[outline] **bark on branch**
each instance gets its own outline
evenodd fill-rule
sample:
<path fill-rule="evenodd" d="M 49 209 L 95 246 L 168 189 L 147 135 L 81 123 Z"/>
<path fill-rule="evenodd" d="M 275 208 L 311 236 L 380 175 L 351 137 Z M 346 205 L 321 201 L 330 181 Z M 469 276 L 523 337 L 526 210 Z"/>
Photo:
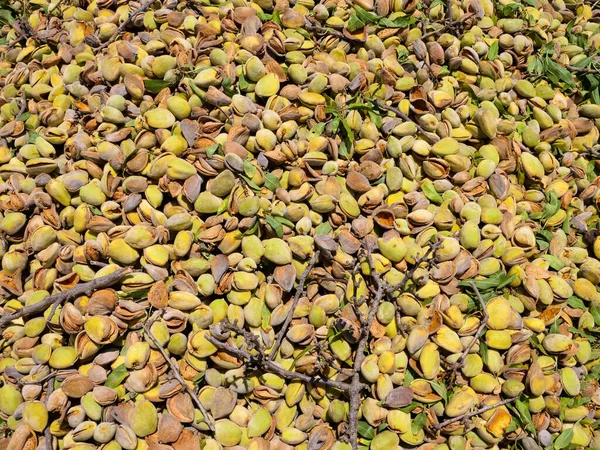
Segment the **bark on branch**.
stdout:
<path fill-rule="evenodd" d="M 494 404 L 486 406 L 482 408 L 476 410 L 469 413 L 466 413 L 456 417 L 448 419 L 442 422 L 435 425 L 435 429 L 439 430 L 455 422 L 468 419 L 472 417 L 483 413 L 496 408 L 507 404 L 517 400 L 517 396 L 512 398 L 506 399 Z"/>
<path fill-rule="evenodd" d="M 27 306 L 9 314 L 3 313 L 0 319 L 0 330 L 6 327 L 10 322 L 23 317 L 28 317 L 42 312 L 52 305 L 64 302 L 82 295 L 90 295 L 96 290 L 105 288 L 118 282 L 126 275 L 134 270 L 130 267 L 125 267 L 105 276 L 97 278 L 87 283 L 78 284 L 72 288 L 57 294 L 52 295 L 47 297 L 41 301 L 32 305 Z"/>
<path fill-rule="evenodd" d="M 479 302 L 482 310 L 483 316 L 480 322 L 480 324 L 473 338 L 465 348 L 462 353 L 461 356 L 454 365 L 454 370 L 458 369 L 463 366 L 466 358 L 472 348 L 479 339 L 484 330 L 488 323 L 489 317 L 487 310 L 486 305 L 478 289 L 474 282 L 470 282 L 471 287 L 474 291 Z"/>
<path fill-rule="evenodd" d="M 262 370 L 266 372 L 275 374 L 287 379 L 304 381 L 306 383 L 319 384 L 344 391 L 347 391 L 348 387 L 347 383 L 315 377 L 293 371 L 287 370 L 280 365 L 268 359 L 260 357 L 256 357 L 245 351 L 234 347 L 207 334 L 205 338 L 214 345 L 239 358 L 258 366 Z"/>
<path fill-rule="evenodd" d="M 147 322 L 143 324 L 144 333 L 144 337 L 157 347 L 159 351 L 165 359 L 170 368 L 173 375 L 191 397 L 194 402 L 198 407 L 204 416 L 205 420 L 211 431 L 215 430 L 212 419 L 194 391 L 188 384 L 182 376 L 178 367 L 171 359 L 164 348 L 160 343 L 153 335 L 150 330 L 150 326 Z"/>
<path fill-rule="evenodd" d="M 305 291 L 305 283 L 308 275 L 314 266 L 319 257 L 320 252 L 316 251 L 314 255 L 310 260 L 306 268 L 302 274 L 298 282 L 295 295 L 292 302 L 291 308 L 279 332 L 279 335 L 270 353 L 268 358 L 270 361 L 274 360 L 285 337 L 288 328 L 293 318 L 293 315 L 300 299 Z"/>
<path fill-rule="evenodd" d="M 375 100 L 375 104 L 380 108 L 394 113 L 403 120 L 414 123 L 418 131 L 423 135 L 425 139 L 428 143 L 433 144 L 439 141 L 440 139 L 438 136 L 430 133 L 425 130 L 418 124 L 408 116 L 401 111 L 397 108 L 389 105 L 379 100 Z"/>

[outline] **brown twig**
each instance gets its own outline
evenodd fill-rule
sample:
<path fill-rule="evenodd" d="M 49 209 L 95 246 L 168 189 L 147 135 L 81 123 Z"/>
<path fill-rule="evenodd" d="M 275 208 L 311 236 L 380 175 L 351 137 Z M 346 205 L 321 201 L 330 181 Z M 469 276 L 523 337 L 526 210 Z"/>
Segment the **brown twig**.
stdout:
<path fill-rule="evenodd" d="M 19 110 L 18 114 L 15 116 L 17 119 L 26 111 L 27 107 L 27 98 L 25 89 L 23 89 L 22 92 L 22 103 Z"/>
<path fill-rule="evenodd" d="M 170 368 L 173 375 L 191 397 L 202 413 L 208 426 L 211 431 L 215 430 L 213 422 L 205 408 L 192 388 L 188 384 L 182 376 L 178 367 L 171 359 L 164 348 L 156 338 L 152 334 L 148 322 L 143 324 L 144 333 L 144 337 L 151 341 L 154 344 L 165 359 Z"/>
<path fill-rule="evenodd" d="M 571 65 L 567 65 L 566 67 L 569 71 L 574 72 L 576 72 L 588 74 L 599 74 L 600 70 L 599 69 L 587 68 L 582 68 Z"/>
<path fill-rule="evenodd" d="M 44 403 L 47 405 L 48 399 L 52 393 L 54 389 L 54 379 L 56 375 L 54 371 L 48 379 L 45 401 Z M 52 436 L 51 431 L 49 425 L 44 431 L 44 436 L 46 448 L 48 450 L 53 450 L 52 441 Z"/>
<path fill-rule="evenodd" d="M 123 21 L 114 34 L 104 43 L 98 46 L 95 50 L 101 50 L 109 46 L 113 42 L 115 41 L 118 36 L 129 24 L 137 14 L 144 12 L 157 0 L 144 0 L 140 7 L 130 13 L 127 18 Z"/>
<path fill-rule="evenodd" d="M 243 350 L 234 347 L 219 340 L 212 336 L 207 334 L 204 338 L 214 345 L 241 359 L 245 360 L 260 367 L 263 371 L 275 374 L 287 379 L 304 381 L 306 383 L 319 384 L 344 391 L 348 391 L 348 384 L 342 382 L 320 378 L 312 377 L 305 374 L 287 370 L 278 364 L 265 358 L 255 357 Z"/>
<path fill-rule="evenodd" d="M 485 303 L 477 287 L 474 282 L 470 282 L 470 286 L 474 291 L 479 302 L 482 310 L 483 316 L 480 322 L 480 324 L 473 338 L 465 348 L 462 353 L 460 358 L 456 362 L 454 365 L 454 370 L 459 369 L 463 365 L 466 358 L 472 348 L 479 339 L 483 331 L 487 325 L 489 317 Z"/>
<path fill-rule="evenodd" d="M 348 391 L 349 401 L 348 434 L 349 442 L 353 450 L 358 450 L 358 415 L 361 403 L 360 395 L 362 388 L 360 380 L 361 370 L 361 365 L 365 358 L 365 349 L 367 346 L 370 335 L 370 330 L 379 306 L 385 294 L 386 288 L 386 283 L 380 277 L 376 270 L 371 254 L 371 249 L 368 242 L 366 246 L 367 254 L 367 258 L 370 268 L 370 274 L 373 279 L 377 289 L 375 296 L 369 308 L 369 313 L 366 322 L 361 327 L 361 335 L 356 352 L 356 355 L 353 367 L 354 373 Z"/>
<path fill-rule="evenodd" d="M 275 358 L 284 339 L 288 328 L 293 318 L 294 312 L 301 297 L 305 291 L 305 283 L 309 273 L 311 271 L 319 257 L 320 252 L 316 251 L 314 255 L 310 260 L 305 270 L 301 275 L 296 288 L 296 292 L 292 302 L 291 308 L 281 328 L 277 339 L 269 355 L 268 359 L 271 361 Z"/>
<path fill-rule="evenodd" d="M 395 285 L 387 287 L 386 291 L 387 295 L 397 291 L 403 291 L 415 272 L 423 262 L 434 265 L 436 261 L 434 256 L 430 258 L 430 256 L 433 252 L 440 247 L 442 241 L 438 241 L 432 244 L 431 244 L 423 256 L 415 257 L 415 264 L 409 269 L 407 271 L 404 278 L 400 282 Z"/>
<path fill-rule="evenodd" d="M 437 135 L 433 135 L 426 131 L 417 123 L 397 108 L 386 104 L 379 100 L 375 100 L 375 104 L 382 109 L 395 113 L 399 117 L 406 121 L 414 123 L 417 129 L 423 135 L 425 139 L 428 143 L 433 144 L 439 141 L 440 139 Z"/>
<path fill-rule="evenodd" d="M 446 426 L 460 420 L 465 420 L 498 407 L 502 406 L 517 400 L 517 396 L 512 398 L 506 399 L 494 404 L 490 405 L 484 407 L 469 413 L 466 413 L 456 417 L 448 419 L 442 422 L 435 425 L 436 429 L 440 430 Z"/>
<path fill-rule="evenodd" d="M 458 25 L 462 25 L 464 22 L 466 20 L 474 15 L 474 13 L 467 13 L 459 19 L 454 21 L 452 21 L 446 24 L 440 28 L 424 35 L 420 38 L 424 40 L 429 37 L 434 36 Z"/>
<path fill-rule="evenodd" d="M 125 267 L 105 276 L 103 276 L 86 283 L 79 284 L 68 290 L 47 297 L 41 301 L 32 305 L 24 307 L 10 314 L 3 313 L 0 319 L 0 329 L 4 328 L 11 322 L 22 317 L 27 317 L 42 312 L 55 303 L 60 303 L 85 294 L 89 296 L 96 290 L 107 287 L 118 282 L 126 275 L 132 272 L 132 267 Z"/>

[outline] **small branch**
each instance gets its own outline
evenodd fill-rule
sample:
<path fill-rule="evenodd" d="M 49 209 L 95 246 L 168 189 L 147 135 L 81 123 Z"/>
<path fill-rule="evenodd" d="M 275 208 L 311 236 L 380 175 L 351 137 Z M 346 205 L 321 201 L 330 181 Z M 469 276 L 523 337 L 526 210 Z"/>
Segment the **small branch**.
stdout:
<path fill-rule="evenodd" d="M 349 389 L 346 383 L 336 381 L 313 377 L 297 372 L 287 370 L 278 364 L 267 359 L 254 357 L 245 351 L 234 347 L 223 342 L 210 335 L 205 335 L 205 338 L 214 345 L 241 359 L 247 360 L 249 362 L 256 365 L 266 372 L 273 373 L 290 380 L 300 380 L 306 383 L 321 384 L 325 386 L 345 391 Z"/>
<path fill-rule="evenodd" d="M 386 104 L 379 100 L 375 100 L 375 104 L 382 109 L 395 113 L 399 117 L 408 122 L 413 122 L 420 133 L 422 133 L 426 140 L 431 144 L 438 142 L 441 139 L 436 135 L 431 134 L 426 131 L 417 123 L 397 108 Z"/>
<path fill-rule="evenodd" d="M 314 255 L 310 260 L 306 268 L 302 274 L 298 282 L 295 295 L 292 302 L 291 308 L 279 332 L 279 335 L 269 355 L 268 359 L 271 361 L 275 358 L 284 339 L 288 328 L 293 318 L 293 315 L 299 301 L 305 290 L 304 286 L 309 273 L 311 271 L 319 257 L 320 252 L 316 251 Z"/>
<path fill-rule="evenodd" d="M 445 32 L 445 31 L 454 27 L 458 25 L 463 25 L 465 20 L 466 20 L 474 15 L 474 13 L 468 13 L 464 15 L 464 16 L 457 20 L 449 22 L 440 28 L 424 35 L 420 38 L 424 40 L 429 37 L 437 35 L 437 34 Z"/>
<path fill-rule="evenodd" d="M 96 48 L 98 51 L 103 49 L 109 46 L 113 42 L 114 42 L 119 35 L 129 24 L 137 14 L 144 12 L 156 1 L 154 0 L 144 0 L 140 7 L 130 13 L 126 19 L 121 24 L 113 35 L 107 41 Z"/>
<path fill-rule="evenodd" d="M 490 410 L 507 404 L 517 400 L 517 397 L 507 399 L 503 400 L 495 404 L 486 406 L 475 411 L 458 416 L 444 421 L 435 425 L 436 430 L 440 430 L 446 426 L 460 420 L 465 420 Z"/>
<path fill-rule="evenodd" d="M 435 265 L 435 257 L 430 258 L 430 255 L 441 246 L 441 240 L 430 245 L 428 249 L 423 256 L 416 258 L 414 266 L 407 270 L 405 276 L 402 281 L 393 286 L 388 286 L 385 293 L 390 294 L 396 291 L 402 291 L 405 289 L 406 285 L 420 265 L 424 262 L 428 264 Z"/>
<path fill-rule="evenodd" d="M 47 405 L 48 399 L 52 393 L 54 389 L 54 379 L 56 375 L 54 371 L 48 379 L 45 401 L 44 403 Z M 44 431 L 44 437 L 46 448 L 48 450 L 53 450 L 52 441 L 52 436 L 51 431 L 48 425 Z"/>
<path fill-rule="evenodd" d="M 0 329 L 4 328 L 11 322 L 22 317 L 27 317 L 44 311 L 50 306 L 56 303 L 61 303 L 85 294 L 89 295 L 96 290 L 105 288 L 118 282 L 126 275 L 132 272 L 132 267 L 125 267 L 105 276 L 103 276 L 86 283 L 79 284 L 72 288 L 62 292 L 47 297 L 43 300 L 32 305 L 24 307 L 10 314 L 3 313 L 0 319 Z"/>
<path fill-rule="evenodd" d="M 214 432 L 214 424 L 207 411 L 202 404 L 194 391 L 183 378 L 178 367 L 171 359 L 164 348 L 156 338 L 152 335 L 148 322 L 143 324 L 144 333 L 144 337 L 149 340 L 154 344 L 165 359 L 170 368 L 173 375 L 191 397 L 194 402 L 198 407 L 204 416 L 205 420 L 208 425 L 210 430 Z"/>
<path fill-rule="evenodd" d="M 23 88 L 22 93 L 22 103 L 20 107 L 20 109 L 18 113 L 15 117 L 16 118 L 18 118 L 26 111 L 27 107 L 27 98 L 25 90 Z"/>
<path fill-rule="evenodd" d="M 382 281 L 377 271 L 371 255 L 371 249 L 367 241 L 366 249 L 367 251 L 367 257 L 370 268 L 370 274 L 374 281 L 377 289 L 374 300 L 369 307 L 369 313 L 366 322 L 361 325 L 361 338 L 359 341 L 353 368 L 354 372 L 348 391 L 349 401 L 348 434 L 349 442 L 353 450 L 358 450 L 358 414 L 360 409 L 361 401 L 360 394 L 362 389 L 360 381 L 361 369 L 361 365 L 365 358 L 365 349 L 367 346 L 370 335 L 370 330 L 379 306 L 385 294 L 386 288 L 386 283 Z"/>
<path fill-rule="evenodd" d="M 454 365 L 454 370 L 456 370 L 463 366 L 465 360 L 470 351 L 475 344 L 479 339 L 483 331 L 487 325 L 489 317 L 485 303 L 477 287 L 474 282 L 470 282 L 471 287 L 475 291 L 476 295 L 481 307 L 483 314 L 480 324 L 473 338 L 465 348 L 463 351 L 461 356 Z"/>
<path fill-rule="evenodd" d="M 600 73 L 600 69 L 586 68 L 582 68 L 571 65 L 567 65 L 566 67 L 569 71 L 574 72 L 576 72 L 588 74 L 598 74 Z"/>

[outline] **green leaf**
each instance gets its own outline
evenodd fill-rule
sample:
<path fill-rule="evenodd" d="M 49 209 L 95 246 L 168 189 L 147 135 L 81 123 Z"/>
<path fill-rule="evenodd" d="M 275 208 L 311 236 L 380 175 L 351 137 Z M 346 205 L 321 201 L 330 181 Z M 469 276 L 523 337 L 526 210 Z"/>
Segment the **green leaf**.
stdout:
<path fill-rule="evenodd" d="M 590 312 L 594 319 L 596 326 L 600 326 L 600 306 L 594 305 L 593 304 L 590 308 Z"/>
<path fill-rule="evenodd" d="M 223 200 L 216 214 L 220 214 L 227 210 L 229 201 L 229 196 L 224 199 Z"/>
<path fill-rule="evenodd" d="M 263 308 L 261 314 L 261 326 L 264 331 L 266 331 L 270 329 L 271 328 L 270 323 L 271 314 L 269 309 L 268 308 L 265 304 L 263 304 Z"/>
<path fill-rule="evenodd" d="M 491 289 L 501 289 L 509 284 L 514 280 L 515 276 L 514 274 L 509 277 L 508 275 L 503 272 L 499 272 L 490 276 L 484 280 L 467 279 L 460 282 L 458 286 L 471 287 L 470 283 L 473 282 L 479 291 L 483 291 Z"/>
<path fill-rule="evenodd" d="M 289 220 L 284 217 L 280 216 L 274 216 L 275 221 L 276 220 L 283 225 L 285 225 L 291 228 L 295 228 L 295 224 Z"/>
<path fill-rule="evenodd" d="M 598 338 L 583 331 L 574 327 L 569 327 L 568 330 L 572 333 L 576 334 L 585 338 L 591 342 L 592 343 L 597 342 Z"/>
<path fill-rule="evenodd" d="M 308 346 L 299 353 L 298 355 L 293 361 L 291 365 L 290 370 L 293 370 L 297 361 L 315 348 L 315 346 Z"/>
<path fill-rule="evenodd" d="M 265 215 L 265 219 L 267 222 L 273 229 L 278 237 L 281 238 L 283 237 L 283 228 L 282 224 L 269 215 Z"/>
<path fill-rule="evenodd" d="M 524 426 L 527 430 L 531 432 L 535 435 L 537 432 L 535 427 L 533 424 L 531 414 L 527 403 L 520 399 L 516 399 L 515 406 L 518 411 L 520 415 L 520 418 Z"/>
<path fill-rule="evenodd" d="M 437 381 L 430 381 L 430 384 L 436 393 L 441 396 L 445 403 L 449 402 L 448 401 L 448 391 L 445 385 L 446 384 L 435 382 Z"/>
<path fill-rule="evenodd" d="M 18 121 L 24 122 L 25 121 L 31 116 L 31 113 L 29 112 L 24 112 L 24 113 L 20 115 L 15 119 Z"/>
<path fill-rule="evenodd" d="M 554 449 L 559 450 L 565 448 L 570 444 L 573 438 L 574 432 L 574 428 L 572 427 L 573 428 L 569 428 L 564 431 L 558 436 L 554 442 Z"/>
<path fill-rule="evenodd" d="M 278 188 L 280 187 L 280 182 L 278 178 L 276 176 L 269 172 L 265 172 L 264 175 L 264 184 L 266 188 L 273 192 Z"/>
<path fill-rule="evenodd" d="M 244 173 L 250 178 L 254 177 L 255 173 L 256 175 L 257 170 L 256 166 L 253 165 L 250 160 L 247 159 L 243 161 L 243 163 Z"/>
<path fill-rule="evenodd" d="M 499 41 L 497 40 L 493 42 L 489 48 L 488 52 L 487 57 L 489 61 L 493 61 L 497 58 L 499 50 Z"/>
<path fill-rule="evenodd" d="M 205 152 L 208 158 L 212 157 L 219 149 L 221 144 L 215 144 L 211 146 L 205 148 Z"/>
<path fill-rule="evenodd" d="M 481 339 L 479 345 L 479 352 L 481 356 L 482 360 L 482 362 L 486 365 L 488 364 L 489 358 L 488 351 L 488 347 L 486 343 L 483 339 Z"/>
<path fill-rule="evenodd" d="M 377 24 L 380 18 L 380 17 L 373 13 L 367 11 L 361 7 L 355 4 L 353 7 L 356 13 L 356 15 L 360 20 L 366 24 Z"/>
<path fill-rule="evenodd" d="M 578 309 L 586 309 L 585 304 L 582 299 L 574 295 L 569 298 L 567 303 L 570 307 Z"/>
<path fill-rule="evenodd" d="M 555 256 L 546 254 L 541 256 L 545 259 L 550 262 L 549 263 L 550 267 L 558 271 L 565 267 L 565 263 L 559 258 Z"/>
<path fill-rule="evenodd" d="M 202 372 L 198 373 L 192 380 L 194 384 L 200 384 L 204 378 L 205 374 L 205 372 Z"/>
<path fill-rule="evenodd" d="M 564 82 L 567 86 L 571 87 L 575 87 L 575 83 L 573 79 L 572 75 L 567 69 L 551 59 L 546 55 L 546 64 L 545 71 L 547 75 L 555 84 L 559 84 L 560 81 Z"/>
<path fill-rule="evenodd" d="M 116 368 L 108 375 L 104 385 L 111 388 L 115 388 L 121 384 L 129 374 L 125 364 L 122 364 Z"/>
<path fill-rule="evenodd" d="M 315 228 L 315 233 L 316 235 L 323 234 L 327 234 L 331 232 L 332 230 L 332 226 L 328 223 L 330 222 L 324 222 L 320 224 Z"/>
<path fill-rule="evenodd" d="M 352 14 L 347 24 L 348 31 L 353 32 L 365 26 L 365 23 L 360 20 L 356 14 Z"/>
<path fill-rule="evenodd" d="M 405 28 L 409 26 L 414 23 L 415 23 L 415 19 L 411 16 L 401 16 L 403 17 L 398 17 L 394 19 L 389 19 L 391 18 L 385 17 L 380 19 L 378 24 L 380 27 L 391 28 Z"/>
<path fill-rule="evenodd" d="M 311 133 L 315 135 L 315 136 L 319 136 L 324 132 L 326 124 L 325 122 L 319 122 L 321 123 L 317 123 L 311 130 Z"/>
<path fill-rule="evenodd" d="M 0 9 L 0 24 L 3 25 L 11 25 L 15 22 L 15 18 L 12 13 L 12 10 L 9 9 L 5 7 L 2 9 Z"/>
<path fill-rule="evenodd" d="M 333 133 L 337 133 L 339 129 L 340 121 L 341 123 L 341 118 L 339 117 L 334 117 L 331 122 L 331 130 Z"/>
<path fill-rule="evenodd" d="M 357 427 L 358 433 L 361 436 L 366 439 L 371 440 L 373 439 L 375 435 L 375 431 L 373 427 L 366 422 L 364 421 L 358 421 Z"/>
<path fill-rule="evenodd" d="M 250 88 L 250 84 L 243 73 L 241 73 L 239 78 L 238 85 L 239 89 L 242 91 L 246 92 Z"/>
<path fill-rule="evenodd" d="M 244 175 L 239 174 L 241 175 L 240 176 L 252 190 L 259 192 L 261 189 L 259 186 L 254 183 L 251 179 Z"/>
<path fill-rule="evenodd" d="M 157 80 L 147 79 L 145 80 L 144 81 L 144 85 L 146 89 L 147 90 L 151 93 L 158 93 L 164 88 L 172 86 L 172 83 L 168 81 L 162 80 Z"/>
<path fill-rule="evenodd" d="M 425 413 L 426 412 L 420 412 L 415 418 L 412 422 L 411 427 L 411 431 L 413 435 L 415 435 L 420 431 L 422 430 L 425 425 L 427 421 L 427 417 Z"/>
<path fill-rule="evenodd" d="M 257 13 L 258 16 L 261 21 L 266 22 L 272 20 L 274 14 L 260 13 L 261 12 Z"/>
<path fill-rule="evenodd" d="M 427 179 L 423 183 L 421 186 L 423 194 L 432 202 L 438 204 L 442 204 L 443 200 L 442 196 L 437 192 L 434 186 L 432 181 Z"/>
<path fill-rule="evenodd" d="M 378 114 L 373 111 L 369 110 L 368 113 L 370 120 L 376 125 L 378 129 L 381 128 L 382 122 L 382 118 L 381 114 Z"/>

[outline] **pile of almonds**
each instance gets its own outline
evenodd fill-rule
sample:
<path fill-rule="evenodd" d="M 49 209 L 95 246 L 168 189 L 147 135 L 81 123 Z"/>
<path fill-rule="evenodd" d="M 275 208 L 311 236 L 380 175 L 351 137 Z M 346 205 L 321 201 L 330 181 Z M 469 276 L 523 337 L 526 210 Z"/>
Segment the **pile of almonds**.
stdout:
<path fill-rule="evenodd" d="M 239 450 L 335 450 L 600 449 L 600 39 L 600 7 L 594 3 L 559 0 L 151 0 L 16 0 L 0 3 L 0 445 L 0 450 Z"/>

